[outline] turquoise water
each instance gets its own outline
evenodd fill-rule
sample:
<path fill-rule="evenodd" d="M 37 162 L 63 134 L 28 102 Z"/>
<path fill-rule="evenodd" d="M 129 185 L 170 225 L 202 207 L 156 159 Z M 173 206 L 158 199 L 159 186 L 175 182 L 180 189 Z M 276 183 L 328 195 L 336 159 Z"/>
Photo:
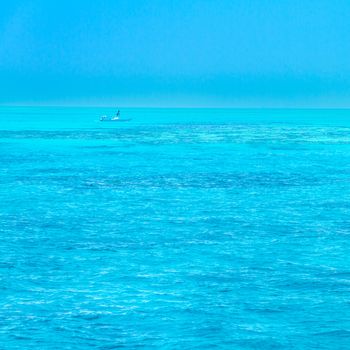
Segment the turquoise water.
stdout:
<path fill-rule="evenodd" d="M 130 123 L 101 123 L 98 119 L 101 114 L 110 114 L 113 110 L 101 108 L 48 108 L 0 107 L 0 269 L 0 349 L 7 349 L 308 349 L 349 349 L 350 340 L 350 110 L 268 110 L 130 109 L 122 111 L 123 117 L 134 118 Z"/>

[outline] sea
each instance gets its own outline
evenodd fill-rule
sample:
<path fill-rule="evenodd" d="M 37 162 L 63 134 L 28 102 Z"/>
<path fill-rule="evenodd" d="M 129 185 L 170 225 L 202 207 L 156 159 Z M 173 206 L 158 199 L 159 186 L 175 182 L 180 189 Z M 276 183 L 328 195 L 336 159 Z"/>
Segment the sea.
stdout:
<path fill-rule="evenodd" d="M 100 122 L 100 115 L 114 115 L 115 108 L 95 107 L 0 107 L 0 349 L 76 349 L 350 349 L 350 110 L 310 109 L 173 109 L 129 108 L 121 109 L 121 117 L 133 119 L 128 122 Z"/>

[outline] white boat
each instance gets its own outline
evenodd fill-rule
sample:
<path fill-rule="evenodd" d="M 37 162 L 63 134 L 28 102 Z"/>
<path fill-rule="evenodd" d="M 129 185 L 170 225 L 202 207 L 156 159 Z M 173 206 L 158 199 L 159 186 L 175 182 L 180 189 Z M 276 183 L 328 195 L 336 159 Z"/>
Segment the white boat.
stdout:
<path fill-rule="evenodd" d="M 126 122 L 132 120 L 129 118 L 130 119 L 125 119 L 121 118 L 118 116 L 110 117 L 105 115 L 100 117 L 100 121 L 117 122 Z"/>

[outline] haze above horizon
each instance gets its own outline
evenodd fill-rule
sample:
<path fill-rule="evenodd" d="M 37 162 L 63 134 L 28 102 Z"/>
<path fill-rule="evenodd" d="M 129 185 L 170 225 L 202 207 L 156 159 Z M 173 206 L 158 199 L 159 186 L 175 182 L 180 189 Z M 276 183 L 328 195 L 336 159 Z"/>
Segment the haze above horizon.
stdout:
<path fill-rule="evenodd" d="M 350 31 L 350 1 L 311 0 L 307 2 L 299 0 L 274 1 L 270 0 L 221 1 L 201 0 L 178 1 L 164 0 L 141 0 L 133 2 L 121 0 L 94 1 L 89 3 L 81 0 L 53 2 L 41 0 L 15 0 L 1 5 L 0 20 L 0 105 L 99 105 L 181 107 L 350 107 L 350 43 L 347 39 Z"/>

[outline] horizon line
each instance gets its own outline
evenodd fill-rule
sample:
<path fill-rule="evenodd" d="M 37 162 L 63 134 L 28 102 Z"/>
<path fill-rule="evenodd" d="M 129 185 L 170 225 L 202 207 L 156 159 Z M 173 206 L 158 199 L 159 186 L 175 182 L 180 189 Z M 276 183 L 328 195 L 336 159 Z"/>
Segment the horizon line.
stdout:
<path fill-rule="evenodd" d="M 121 105 L 119 106 L 115 105 L 75 104 L 8 104 L 1 104 L 0 102 L 0 107 L 7 108 L 15 107 L 32 108 L 40 107 L 55 108 L 108 108 L 131 109 L 225 109 L 248 110 L 282 110 L 280 109 L 289 110 L 350 110 L 350 106 L 343 107 L 331 106 L 327 107 L 313 106 L 297 106 L 293 107 L 289 106 L 199 106 L 148 106 L 133 106 Z"/>

